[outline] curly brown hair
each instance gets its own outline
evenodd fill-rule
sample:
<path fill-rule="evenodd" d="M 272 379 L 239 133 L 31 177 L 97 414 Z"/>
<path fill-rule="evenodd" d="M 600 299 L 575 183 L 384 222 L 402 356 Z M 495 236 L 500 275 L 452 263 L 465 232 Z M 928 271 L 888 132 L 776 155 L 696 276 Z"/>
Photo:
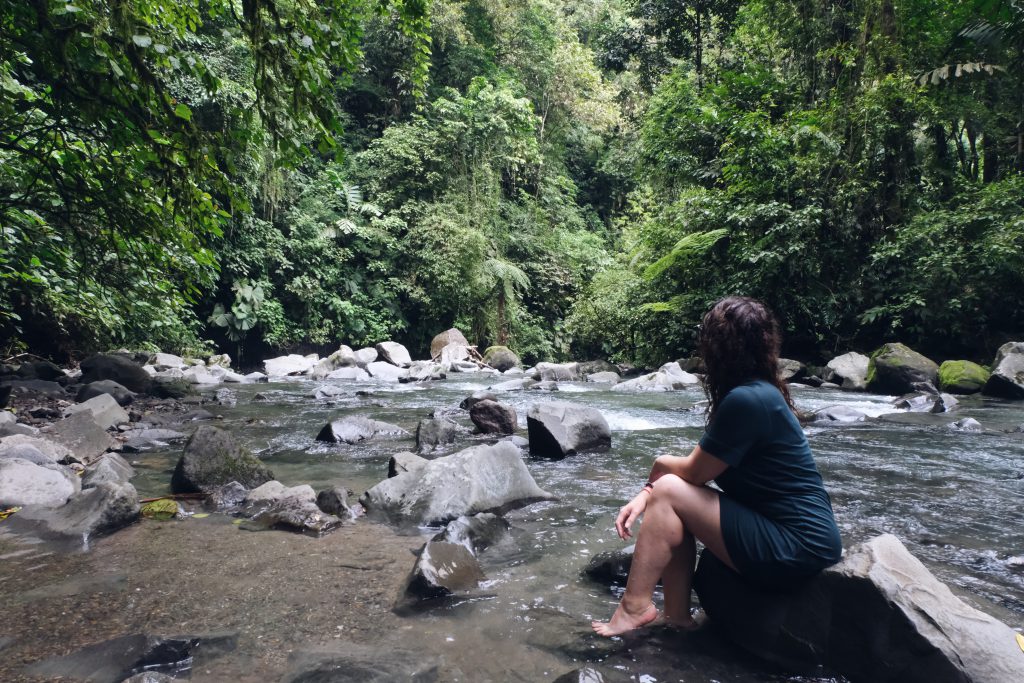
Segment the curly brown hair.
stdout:
<path fill-rule="evenodd" d="M 778 364 L 781 342 L 781 337 L 777 320 L 765 304 L 753 298 L 734 296 L 719 300 L 704 316 L 699 334 L 698 347 L 706 369 L 703 386 L 710 403 L 708 414 L 709 422 L 728 391 L 743 383 L 757 379 L 768 381 L 780 391 L 791 410 L 797 413 L 786 384 L 780 379 Z"/>

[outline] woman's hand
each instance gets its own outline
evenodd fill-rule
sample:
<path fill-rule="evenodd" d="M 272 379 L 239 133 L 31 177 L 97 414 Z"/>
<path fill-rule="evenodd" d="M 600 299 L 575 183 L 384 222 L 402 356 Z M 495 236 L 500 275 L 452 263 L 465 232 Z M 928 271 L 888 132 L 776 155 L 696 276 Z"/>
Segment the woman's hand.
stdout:
<path fill-rule="evenodd" d="M 618 536 L 623 540 L 627 540 L 632 536 L 631 529 L 634 522 L 642 515 L 646 508 L 649 498 L 652 494 L 649 489 L 643 489 L 635 498 L 621 508 L 616 519 L 615 525 Z"/>

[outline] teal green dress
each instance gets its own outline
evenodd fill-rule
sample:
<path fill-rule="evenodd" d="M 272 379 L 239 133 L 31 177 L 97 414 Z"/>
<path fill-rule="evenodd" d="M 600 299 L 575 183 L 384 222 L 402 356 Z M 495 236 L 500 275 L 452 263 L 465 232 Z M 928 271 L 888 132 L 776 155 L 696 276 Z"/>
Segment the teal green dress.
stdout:
<path fill-rule="evenodd" d="M 754 380 L 733 388 L 722 400 L 700 443 L 702 449 L 726 463 L 729 467 L 714 480 L 721 490 L 721 524 L 725 545 L 740 574 L 751 581 L 769 586 L 778 586 L 808 577 L 837 562 L 841 558 L 842 544 L 830 502 L 803 431 L 779 390 L 766 380 Z"/>

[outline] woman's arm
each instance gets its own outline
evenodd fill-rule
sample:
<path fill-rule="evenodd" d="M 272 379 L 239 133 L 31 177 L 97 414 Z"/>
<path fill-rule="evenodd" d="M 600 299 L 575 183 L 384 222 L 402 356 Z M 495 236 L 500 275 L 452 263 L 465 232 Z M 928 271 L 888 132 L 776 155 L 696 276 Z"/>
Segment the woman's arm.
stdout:
<path fill-rule="evenodd" d="M 698 444 L 688 456 L 676 456 L 664 455 L 656 458 L 649 477 L 649 481 L 653 482 L 665 474 L 673 474 L 692 484 L 703 486 L 709 481 L 714 479 L 727 469 L 728 465 L 721 460 L 704 450 Z"/>

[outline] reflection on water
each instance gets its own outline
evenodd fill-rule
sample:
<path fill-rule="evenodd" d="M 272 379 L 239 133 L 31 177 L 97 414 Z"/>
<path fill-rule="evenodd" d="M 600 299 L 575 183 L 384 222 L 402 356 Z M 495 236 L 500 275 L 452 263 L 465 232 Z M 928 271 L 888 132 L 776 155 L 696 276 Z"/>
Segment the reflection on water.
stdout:
<path fill-rule="evenodd" d="M 704 640 L 655 633 L 646 638 L 605 643 L 586 634 L 589 618 L 609 616 L 615 605 L 615 594 L 580 577 L 579 570 L 597 553 L 624 545 L 613 534 L 614 513 L 641 485 L 655 454 L 688 452 L 703 431 L 702 394 L 698 389 L 671 393 L 633 395 L 609 391 L 606 386 L 577 383 L 557 392 L 510 392 L 498 398 L 516 407 L 522 429 L 531 403 L 555 399 L 584 403 L 602 410 L 613 430 L 612 450 L 555 461 L 528 458 L 528 467 L 540 486 L 561 498 L 511 513 L 512 534 L 480 557 L 488 579 L 479 597 L 403 618 L 402 644 L 413 651 L 433 654 L 459 648 L 447 661 L 468 680 L 548 680 L 588 661 L 606 661 L 639 681 L 773 681 L 785 679 Z M 1024 422 L 1024 405 L 968 397 L 952 415 L 917 415 L 838 426 L 809 426 L 807 431 L 847 545 L 885 531 L 895 534 L 942 579 L 1018 630 L 1024 625 L 1024 577 L 1018 557 L 1024 548 L 1024 524 L 1018 510 L 1024 487 L 1024 435 L 1004 432 Z M 344 385 L 344 393 L 323 399 L 313 398 L 318 384 L 306 383 L 236 387 L 237 406 L 215 410 L 223 416 L 222 425 L 266 461 L 285 485 L 343 483 L 358 494 L 385 476 L 387 460 L 396 451 L 413 449 L 416 423 L 437 408 L 452 410 L 457 421 L 472 426 L 457 405 L 466 395 L 491 383 L 487 378 L 459 378 L 425 385 Z M 313 441 L 317 432 L 330 419 L 343 415 L 364 415 L 394 423 L 409 431 L 409 436 L 353 445 L 329 445 Z M 823 390 L 796 390 L 793 397 L 803 411 L 844 403 L 874 417 L 892 411 L 888 397 Z M 140 473 L 134 482 L 143 497 L 165 493 L 180 447 L 133 456 Z M 277 534 L 250 534 L 230 551 L 258 557 Z M 968 416 L 977 418 L 988 430 L 980 434 L 959 434 L 946 428 L 951 421 Z M 107 542 L 129 544 L 133 535 L 123 532 Z M 177 562 L 177 548 L 167 547 L 166 561 Z M 452 451 L 467 446 L 477 437 L 466 436 Z M 118 577 L 99 577 L 93 582 L 118 581 Z M 267 400 L 252 400 L 260 392 Z"/>

